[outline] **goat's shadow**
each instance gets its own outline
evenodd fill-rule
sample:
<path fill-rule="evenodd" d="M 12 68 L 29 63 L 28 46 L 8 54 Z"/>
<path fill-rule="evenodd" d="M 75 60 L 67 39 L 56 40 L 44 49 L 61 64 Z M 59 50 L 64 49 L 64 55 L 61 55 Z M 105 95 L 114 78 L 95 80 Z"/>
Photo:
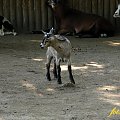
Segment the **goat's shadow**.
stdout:
<path fill-rule="evenodd" d="M 36 93 L 40 93 L 44 95 L 42 96 L 51 96 L 51 98 L 54 94 L 58 93 L 56 94 L 61 93 L 59 94 L 66 93 L 74 93 L 82 91 L 83 91 L 87 88 L 84 86 L 79 84 L 75 84 L 75 85 L 69 82 L 67 83 L 61 84 L 57 84 L 54 80 L 52 81 L 48 82 L 50 81 L 46 81 L 42 87 L 38 87 L 37 85 L 37 88 Z"/>
<path fill-rule="evenodd" d="M 60 92 L 69 93 L 83 91 L 85 88 L 86 87 L 79 84 L 74 84 L 69 82 L 64 84 L 59 85 L 58 84 L 55 88 L 56 91 Z"/>

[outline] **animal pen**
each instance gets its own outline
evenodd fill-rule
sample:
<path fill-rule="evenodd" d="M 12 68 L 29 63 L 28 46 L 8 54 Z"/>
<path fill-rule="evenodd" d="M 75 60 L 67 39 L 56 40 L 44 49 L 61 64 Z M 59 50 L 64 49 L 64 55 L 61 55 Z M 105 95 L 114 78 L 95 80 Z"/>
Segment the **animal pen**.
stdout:
<path fill-rule="evenodd" d="M 46 4 L 46 0 L 0 0 L 0 15 L 2 15 L 9 19 L 15 27 L 15 28 L 19 33 L 24 32 L 39 31 L 42 29 L 44 30 L 55 26 L 55 23 L 53 15 L 50 9 Z M 97 14 L 106 18 L 110 20 L 116 28 L 118 33 L 119 30 L 120 32 L 120 19 L 118 18 L 113 18 L 113 15 L 116 9 L 119 2 L 117 1 L 119 0 L 62 0 L 64 4 L 65 4 L 72 8 L 83 11 L 89 13 Z"/>

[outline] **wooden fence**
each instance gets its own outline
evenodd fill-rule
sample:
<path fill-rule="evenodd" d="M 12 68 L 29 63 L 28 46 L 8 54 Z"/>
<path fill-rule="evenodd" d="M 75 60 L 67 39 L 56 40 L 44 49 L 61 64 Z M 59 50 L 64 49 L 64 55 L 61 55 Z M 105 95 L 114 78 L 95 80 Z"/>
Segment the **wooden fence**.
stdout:
<path fill-rule="evenodd" d="M 30 31 L 45 29 L 50 28 L 53 26 L 55 26 L 54 18 L 52 13 L 50 9 L 46 6 L 46 0 L 0 0 L 0 15 L 2 15 L 9 19 L 13 24 L 18 32 L 32 32 Z M 115 25 L 118 30 L 120 30 L 120 18 L 115 19 L 113 16 L 114 13 L 117 8 L 118 0 L 62 0 L 65 1 L 65 5 L 66 4 L 70 7 L 76 9 L 90 13 L 99 14 L 97 15 L 103 16 L 108 19 Z"/>

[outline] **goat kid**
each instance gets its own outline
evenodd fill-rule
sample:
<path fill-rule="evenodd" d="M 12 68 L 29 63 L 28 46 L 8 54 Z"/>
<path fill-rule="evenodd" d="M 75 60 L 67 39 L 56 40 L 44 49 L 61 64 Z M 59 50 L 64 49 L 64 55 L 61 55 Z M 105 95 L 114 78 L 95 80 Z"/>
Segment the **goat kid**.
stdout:
<path fill-rule="evenodd" d="M 75 82 L 72 74 L 71 63 L 70 57 L 71 55 L 71 44 L 69 40 L 65 37 L 60 35 L 54 35 L 53 32 L 53 28 L 52 28 L 49 33 L 43 31 L 44 35 L 43 40 L 40 45 L 41 48 L 47 47 L 47 53 L 46 51 L 47 58 L 46 69 L 47 67 L 47 72 L 46 76 L 49 81 L 51 81 L 50 72 L 50 65 L 53 58 L 54 62 L 54 66 L 53 73 L 55 78 L 57 78 L 58 82 L 58 84 L 62 84 L 61 77 L 61 69 L 60 64 L 61 60 L 66 59 L 68 63 L 69 78 L 70 78 L 71 83 L 75 84 Z"/>
<path fill-rule="evenodd" d="M 4 36 L 6 34 L 13 34 L 14 36 L 18 33 L 16 33 L 13 26 L 9 20 L 3 16 L 0 16 L 0 36 Z"/>
<path fill-rule="evenodd" d="M 89 14 L 84 12 L 69 8 L 63 4 L 62 4 L 60 0 L 48 0 L 48 5 L 52 10 L 55 17 L 57 27 L 58 31 L 59 34 L 74 33 L 79 36 L 90 35 L 94 37 L 102 37 L 113 36 L 114 32 L 114 28 L 110 21 L 109 21 L 102 17 L 94 14 Z"/>

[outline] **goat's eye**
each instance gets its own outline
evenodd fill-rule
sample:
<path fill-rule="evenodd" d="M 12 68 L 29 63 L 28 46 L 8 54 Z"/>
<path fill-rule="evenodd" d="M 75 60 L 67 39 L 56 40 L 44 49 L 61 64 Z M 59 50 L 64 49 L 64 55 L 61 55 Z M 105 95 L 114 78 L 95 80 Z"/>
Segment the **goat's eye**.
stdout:
<path fill-rule="evenodd" d="M 47 41 L 46 39 L 45 44 L 48 43 L 48 39 Z"/>
<path fill-rule="evenodd" d="M 47 38 L 51 37 L 49 36 L 51 35 L 47 35 Z"/>

